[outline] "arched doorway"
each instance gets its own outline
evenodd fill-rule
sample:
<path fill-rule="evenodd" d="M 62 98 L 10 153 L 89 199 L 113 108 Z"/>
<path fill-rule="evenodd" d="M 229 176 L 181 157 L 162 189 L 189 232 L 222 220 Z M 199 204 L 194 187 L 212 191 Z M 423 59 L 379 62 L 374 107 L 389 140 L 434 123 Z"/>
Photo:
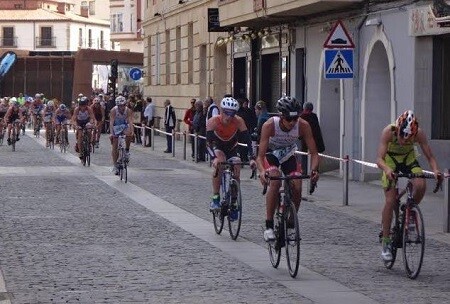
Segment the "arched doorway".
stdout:
<path fill-rule="evenodd" d="M 362 106 L 361 130 L 362 142 L 362 156 L 364 161 L 375 163 L 376 159 L 380 135 L 383 128 L 392 121 L 396 106 L 395 97 L 394 74 L 394 63 L 391 45 L 382 29 L 379 29 L 367 47 L 364 65 L 363 91 Z M 364 166 L 361 170 L 361 179 L 366 181 L 380 178 L 380 169 Z"/>

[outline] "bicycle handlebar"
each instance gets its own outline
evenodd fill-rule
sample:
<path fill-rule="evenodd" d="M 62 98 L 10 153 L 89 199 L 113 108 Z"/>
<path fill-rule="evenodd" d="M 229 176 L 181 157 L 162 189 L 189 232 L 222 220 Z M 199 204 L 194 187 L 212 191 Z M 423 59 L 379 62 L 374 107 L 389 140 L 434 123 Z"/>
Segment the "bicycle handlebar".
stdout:
<path fill-rule="evenodd" d="M 265 175 L 265 176 L 269 181 L 270 183 L 270 180 L 285 180 L 304 179 L 308 179 L 312 176 L 308 175 L 299 175 L 279 176 L 276 177 L 274 176 L 269 176 L 267 172 Z M 310 191 L 310 193 L 311 195 L 314 191 L 316 187 L 316 183 L 312 183 Z M 267 188 L 269 183 L 265 183 L 264 186 L 262 194 L 265 195 L 267 191 Z"/>
<path fill-rule="evenodd" d="M 225 161 L 223 162 L 218 162 L 217 166 L 214 172 L 213 177 L 215 178 L 218 176 L 219 166 L 225 166 L 229 165 L 232 167 L 240 165 L 250 165 L 250 162 L 239 162 Z M 252 174 L 250 178 L 252 179 L 254 177 L 256 180 L 256 168 L 252 170 Z"/>
<path fill-rule="evenodd" d="M 399 177 L 400 178 L 408 178 L 406 179 L 418 178 L 431 179 L 435 179 L 435 174 L 429 173 L 409 173 L 405 174 L 405 173 L 400 172 L 395 174 L 396 178 L 397 181 Z M 443 178 L 438 178 L 435 188 L 433 189 L 433 193 L 436 193 L 440 188 L 442 191 L 442 186 Z"/>

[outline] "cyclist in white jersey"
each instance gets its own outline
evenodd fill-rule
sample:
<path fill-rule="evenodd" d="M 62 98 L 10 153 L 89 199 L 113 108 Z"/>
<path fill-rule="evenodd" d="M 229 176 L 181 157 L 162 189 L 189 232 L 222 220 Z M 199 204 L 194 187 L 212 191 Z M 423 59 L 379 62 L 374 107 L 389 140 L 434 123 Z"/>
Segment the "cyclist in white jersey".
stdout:
<path fill-rule="evenodd" d="M 311 155 L 311 179 L 315 184 L 319 177 L 317 169 L 319 164 L 319 157 L 311 129 L 308 122 L 300 118 L 301 110 L 301 105 L 293 98 L 288 96 L 284 96 L 277 101 L 276 107 L 280 114 L 267 120 L 262 127 L 257 160 L 256 160 L 260 176 L 260 180 L 263 185 L 267 184 L 266 171 L 270 177 L 277 177 L 281 175 L 280 169 L 286 175 L 299 175 L 302 173 L 301 162 L 297 160 L 295 154 L 299 137 L 304 138 L 306 142 Z M 265 241 L 271 241 L 275 239 L 273 228 L 273 217 L 276 207 L 279 202 L 279 189 L 281 185 L 281 181 L 271 180 L 266 196 L 266 229 L 264 232 L 264 237 Z M 291 180 L 293 185 L 292 190 L 293 201 L 298 212 L 301 199 L 302 179 Z"/>
<path fill-rule="evenodd" d="M 124 96 L 118 96 L 116 99 L 116 105 L 110 112 L 110 130 L 111 132 L 110 137 L 112 148 L 111 152 L 113 164 L 113 170 L 116 175 L 120 172 L 117 167 L 118 151 L 118 136 L 123 132 L 126 136 L 126 153 L 125 157 L 129 158 L 129 150 L 132 139 L 134 133 L 133 126 L 133 111 L 126 106 L 127 102 Z"/>
<path fill-rule="evenodd" d="M 79 154 L 80 159 L 83 158 L 81 146 L 82 142 L 82 134 L 81 129 L 85 127 L 90 129 L 94 125 L 95 119 L 94 115 L 92 111 L 88 106 L 88 98 L 83 96 L 80 99 L 78 107 L 75 108 L 74 113 L 72 117 L 72 123 L 75 127 L 77 131 L 76 132 L 77 144 L 75 145 L 75 149 Z M 92 134 L 91 137 L 92 139 Z"/>
<path fill-rule="evenodd" d="M 43 113 L 43 120 L 46 132 L 46 146 L 49 147 L 49 141 L 50 127 L 52 127 L 52 125 L 54 118 L 55 112 L 55 108 L 54 101 L 52 100 L 50 100 L 44 108 Z"/>

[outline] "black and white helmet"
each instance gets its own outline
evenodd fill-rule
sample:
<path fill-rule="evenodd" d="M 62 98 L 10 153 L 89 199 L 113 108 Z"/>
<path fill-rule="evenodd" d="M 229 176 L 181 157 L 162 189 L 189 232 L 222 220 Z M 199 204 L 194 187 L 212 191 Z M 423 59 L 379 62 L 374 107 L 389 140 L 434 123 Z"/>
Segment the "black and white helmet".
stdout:
<path fill-rule="evenodd" d="M 116 105 L 126 105 L 126 98 L 123 96 L 120 96 L 116 97 L 115 101 L 116 103 Z"/>
<path fill-rule="evenodd" d="M 237 100 L 232 97 L 227 97 L 223 98 L 220 105 L 223 110 L 229 110 L 238 111 L 239 109 L 239 104 Z"/>
<path fill-rule="evenodd" d="M 287 117 L 298 116 L 301 114 L 302 107 L 298 101 L 293 97 L 287 96 L 283 96 L 277 101 L 276 108 L 282 115 Z"/>
<path fill-rule="evenodd" d="M 88 103 L 89 101 L 87 97 L 84 96 L 80 98 L 79 101 L 79 106 L 88 105 Z"/>

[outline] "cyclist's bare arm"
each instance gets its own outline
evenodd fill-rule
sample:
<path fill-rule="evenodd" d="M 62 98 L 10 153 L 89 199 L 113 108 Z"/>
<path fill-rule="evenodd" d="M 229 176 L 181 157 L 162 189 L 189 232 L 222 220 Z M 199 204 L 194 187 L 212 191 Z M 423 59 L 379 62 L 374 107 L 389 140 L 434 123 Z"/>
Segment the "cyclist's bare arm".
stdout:
<path fill-rule="evenodd" d="M 436 160 L 428 143 L 427 137 L 421 128 L 418 128 L 418 131 L 416 137 L 416 141 L 420 146 L 422 151 L 427 159 L 430 166 L 436 178 L 442 178 L 442 175 L 438 167 L 437 161 Z"/>
<path fill-rule="evenodd" d="M 377 152 L 377 164 L 378 168 L 382 169 L 386 174 L 388 179 L 392 181 L 395 179 L 392 169 L 385 163 L 385 159 L 387 152 L 388 147 L 388 143 L 392 140 L 392 133 L 391 126 L 387 126 L 382 131 L 380 140 Z"/>
<path fill-rule="evenodd" d="M 115 119 L 116 113 L 115 109 L 113 108 L 110 112 L 109 118 L 110 128 L 109 127 L 111 135 L 109 136 L 113 136 L 113 132 L 114 128 L 113 127 Z"/>
<path fill-rule="evenodd" d="M 265 155 L 267 152 L 270 137 L 274 136 L 275 132 L 274 127 L 274 122 L 273 118 L 271 118 L 265 122 L 262 127 L 261 132 L 260 140 L 258 150 L 258 154 L 256 160 L 258 171 L 260 176 L 260 180 L 263 185 L 265 185 L 267 181 L 266 182 L 264 163 L 265 159 Z"/>

